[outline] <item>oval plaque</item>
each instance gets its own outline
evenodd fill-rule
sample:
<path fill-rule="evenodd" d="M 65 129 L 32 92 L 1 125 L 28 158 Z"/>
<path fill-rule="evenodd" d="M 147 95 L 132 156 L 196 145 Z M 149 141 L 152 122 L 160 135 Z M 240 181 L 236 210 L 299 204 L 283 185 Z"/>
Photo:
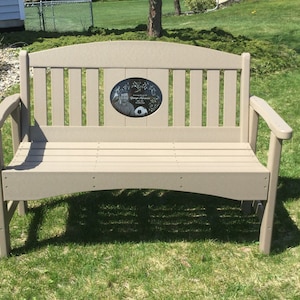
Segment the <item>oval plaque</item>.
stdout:
<path fill-rule="evenodd" d="M 141 78 L 128 78 L 121 81 L 114 86 L 111 92 L 110 97 L 111 102 L 113 107 L 120 113 L 126 116 L 133 117 L 142 117 L 150 115 L 154 113 L 160 106 L 162 102 L 162 94 L 160 88 L 153 82 L 147 79 Z"/>

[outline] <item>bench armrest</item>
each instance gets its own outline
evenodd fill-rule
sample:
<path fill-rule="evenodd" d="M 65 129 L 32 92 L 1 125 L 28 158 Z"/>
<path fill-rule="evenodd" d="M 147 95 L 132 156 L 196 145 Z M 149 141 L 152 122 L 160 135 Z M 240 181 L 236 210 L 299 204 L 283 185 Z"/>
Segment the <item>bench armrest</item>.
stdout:
<path fill-rule="evenodd" d="M 14 112 L 19 106 L 20 102 L 20 96 L 19 94 L 15 94 L 10 96 L 9 96 L 3 100 L 0 104 L 0 129 L 2 128 L 4 123 L 8 116 Z"/>
<path fill-rule="evenodd" d="M 250 104 L 254 111 L 264 119 L 270 129 L 278 139 L 286 140 L 287 139 L 291 139 L 293 130 L 292 129 L 269 105 L 266 101 L 256 96 L 252 96 L 250 99 Z"/>

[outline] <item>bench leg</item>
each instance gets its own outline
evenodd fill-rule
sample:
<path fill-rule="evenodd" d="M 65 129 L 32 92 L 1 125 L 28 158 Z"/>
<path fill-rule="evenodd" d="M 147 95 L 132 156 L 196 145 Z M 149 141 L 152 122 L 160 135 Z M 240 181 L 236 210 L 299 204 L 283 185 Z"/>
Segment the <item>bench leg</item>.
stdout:
<path fill-rule="evenodd" d="M 241 209 L 244 215 L 250 215 L 252 212 L 252 201 L 241 201 Z"/>
<path fill-rule="evenodd" d="M 7 207 L 7 203 L 3 201 L 2 190 L 0 192 L 0 257 L 7 257 L 10 251 L 10 244 L 9 227 L 9 223 Z"/>
<path fill-rule="evenodd" d="M 268 164 L 267 166 L 270 171 L 270 180 L 269 184 L 268 197 L 263 214 L 260 231 L 260 243 L 259 248 L 262 253 L 269 254 L 271 249 L 272 236 L 274 217 L 276 201 L 277 187 L 279 171 L 280 159 L 282 145 L 282 141 L 278 139 L 271 133 L 270 141 L 270 145 L 268 159 Z"/>
<path fill-rule="evenodd" d="M 262 220 L 261 224 L 260 233 L 259 248 L 261 252 L 265 254 L 269 254 L 271 249 L 272 235 L 274 218 L 275 206 L 275 200 L 276 199 L 272 200 L 269 199 L 266 204 L 264 211 Z"/>
<path fill-rule="evenodd" d="M 28 206 L 27 201 L 19 201 L 18 208 L 18 212 L 20 216 L 22 216 L 26 214 L 27 214 L 28 208 Z"/>
<path fill-rule="evenodd" d="M 253 207 L 254 211 L 260 222 L 262 222 L 263 215 L 264 213 L 265 205 L 265 201 L 254 201 L 253 203 Z"/>
<path fill-rule="evenodd" d="M 249 215 L 253 213 L 254 214 L 257 216 L 260 222 L 262 221 L 264 210 L 264 206 L 265 201 L 260 201 L 254 200 L 256 201 L 242 201 L 241 204 L 241 209 L 244 215 Z"/>

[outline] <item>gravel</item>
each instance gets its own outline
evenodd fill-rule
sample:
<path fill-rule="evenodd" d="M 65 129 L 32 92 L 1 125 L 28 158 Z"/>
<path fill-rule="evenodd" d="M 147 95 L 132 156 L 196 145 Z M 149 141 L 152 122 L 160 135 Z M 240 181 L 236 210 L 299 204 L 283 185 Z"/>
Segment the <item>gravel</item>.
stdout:
<path fill-rule="evenodd" d="M 3 100 L 6 94 L 6 91 L 12 86 L 19 83 L 19 60 L 18 55 L 21 48 L 2 48 L 4 49 L 0 49 L 0 100 Z"/>

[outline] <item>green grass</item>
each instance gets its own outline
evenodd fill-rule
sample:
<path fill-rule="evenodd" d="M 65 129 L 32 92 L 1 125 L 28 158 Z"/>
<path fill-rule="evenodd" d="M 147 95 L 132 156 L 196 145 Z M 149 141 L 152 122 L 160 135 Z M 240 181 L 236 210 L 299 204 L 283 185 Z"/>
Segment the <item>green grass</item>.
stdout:
<path fill-rule="evenodd" d="M 116 29 L 130 27 L 147 23 L 148 4 L 148 0 L 130 0 L 126 1 L 108 1 L 94 2 L 93 4 L 94 26 L 99 27 L 113 28 Z M 72 4 L 66 4 L 50 6 L 45 6 L 44 13 L 45 27 L 47 31 L 55 31 L 55 26 L 57 31 L 80 31 L 87 30 L 90 25 L 91 27 L 90 8 L 88 3 L 74 3 Z M 41 28 L 40 20 L 37 7 L 27 7 L 25 10 L 26 16 L 25 25 L 28 30 L 40 30 Z M 165 1 L 164 10 L 169 13 L 173 13 L 174 9 L 170 1 Z"/>
<path fill-rule="evenodd" d="M 242 0 L 239 4 L 233 5 L 221 10 L 205 14 L 199 15 L 182 16 L 179 18 L 169 16 L 164 19 L 163 26 L 165 29 L 172 28 L 191 28 L 199 30 L 210 29 L 213 27 L 219 27 L 235 35 L 243 35 L 252 38 L 270 41 L 276 44 L 283 44 L 288 45 L 299 52 L 300 50 L 300 25 L 298 21 L 298 17 L 300 13 L 300 7 L 295 0 L 290 1 L 256 0 Z"/>
<path fill-rule="evenodd" d="M 249 38 L 271 41 L 275 44 L 288 44 L 299 52 L 300 28 L 298 17 L 300 13 L 300 7 L 294 0 L 290 1 L 256 0 L 241 0 L 240 4 L 233 5 L 217 11 L 199 15 L 183 15 L 179 17 L 174 16 L 174 8 L 173 1 L 168 0 L 164 0 L 162 9 L 163 17 L 162 23 L 164 29 L 175 29 L 192 28 L 197 30 L 201 30 L 205 29 L 209 30 L 213 27 L 218 27 L 235 35 L 243 34 Z M 148 0 L 126 0 L 122 1 L 101 1 L 93 3 L 94 21 L 94 26 L 103 28 L 116 29 L 132 28 L 142 24 L 147 24 L 148 20 Z M 56 29 L 60 31 L 79 31 L 86 30 L 89 26 L 90 22 L 89 17 L 89 6 L 86 4 L 59 5 L 55 10 L 56 24 Z M 42 27 L 40 27 L 37 8 L 26 8 L 28 18 L 25 23 L 26 27 L 30 30 L 38 30 Z M 45 11 L 46 27 L 50 32 L 54 30 L 52 10 L 49 6 Z M 187 11 L 183 0 L 181 4 L 183 13 Z"/>
<path fill-rule="evenodd" d="M 261 1 L 247 0 L 216 12 L 198 15 L 175 17 L 165 13 L 163 19 L 165 35 L 162 39 L 204 45 L 239 53 L 248 49 L 253 54 L 255 67 L 251 83 L 251 93 L 264 98 L 282 115 L 295 130 L 292 140 L 284 143 L 276 211 L 272 253 L 268 257 L 259 253 L 257 244 L 259 224 L 255 216 L 242 217 L 238 202 L 206 196 L 167 191 L 128 190 L 124 191 L 104 191 L 64 196 L 30 203 L 29 213 L 24 217 L 14 216 L 11 226 L 13 252 L 10 258 L 0 260 L 0 299 L 300 299 L 300 199 L 299 116 L 300 74 L 298 65 L 300 45 L 300 18 L 298 0 L 267 0 Z M 108 28 L 112 30 L 97 30 L 93 33 L 65 34 L 33 32 L 3 34 L 3 43 L 27 42 L 27 48 L 32 51 L 73 43 L 109 39 L 147 39 L 145 33 L 134 28 L 139 24 L 145 24 L 147 11 L 145 0 L 132 2 L 129 10 L 127 2 L 94 2 L 94 10 L 97 27 Z M 258 154 L 265 160 L 268 138 L 265 126 L 261 124 L 262 138 L 258 141 L 262 150 Z M 115 16 L 121 12 L 128 13 L 128 22 L 122 23 Z M 5 156 L 11 155 L 11 149 L 6 143 Z M 163 2 L 172 11 L 172 0 Z"/>

